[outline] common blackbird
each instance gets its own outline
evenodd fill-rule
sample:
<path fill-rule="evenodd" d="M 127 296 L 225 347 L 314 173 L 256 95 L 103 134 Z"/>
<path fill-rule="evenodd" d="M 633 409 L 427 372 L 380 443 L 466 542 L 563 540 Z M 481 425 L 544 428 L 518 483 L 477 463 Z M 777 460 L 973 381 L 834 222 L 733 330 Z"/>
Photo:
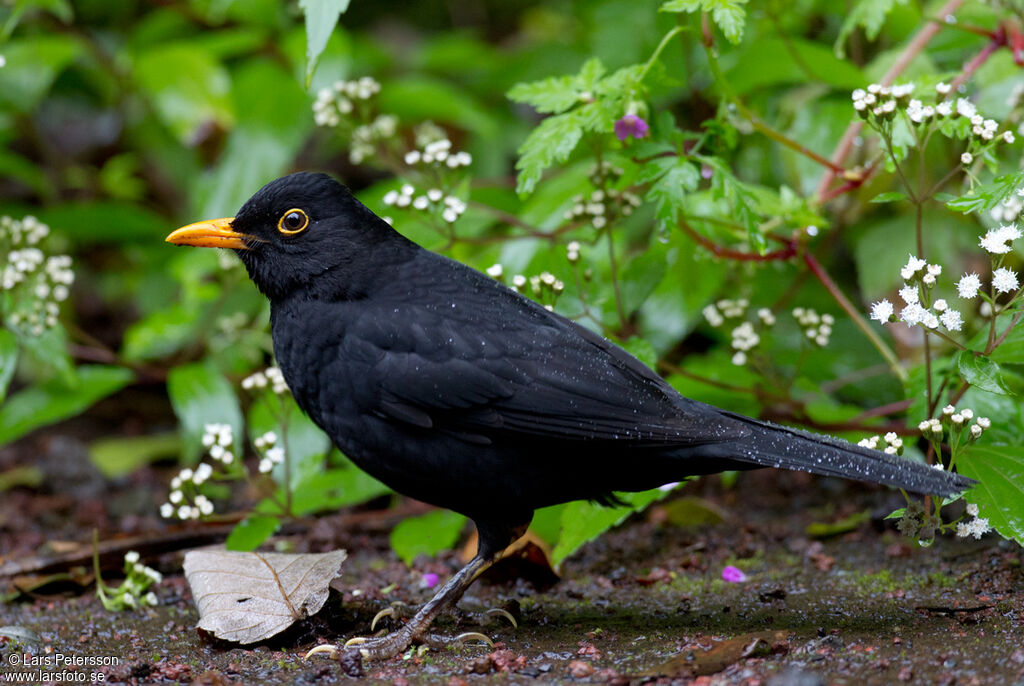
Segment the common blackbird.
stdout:
<path fill-rule="evenodd" d="M 398 654 L 420 638 L 440 610 L 457 602 L 473 579 L 526 529 L 536 508 L 578 499 L 614 503 L 614 493 L 645 490 L 692 475 L 766 467 L 779 467 L 884 484 L 921 493 L 948 495 L 967 489 L 971 479 L 835 439 L 753 419 L 683 397 L 655 373 L 617 345 L 469 267 L 426 250 L 404 237 L 352 196 L 347 188 L 324 174 L 296 173 L 265 185 L 232 217 L 188 225 L 167 236 L 168 243 L 234 249 L 270 304 L 274 354 L 296 402 L 356 465 L 402 494 L 467 515 L 479 532 L 479 553 L 397 632 L 361 643 L 362 656 L 380 659 Z"/>

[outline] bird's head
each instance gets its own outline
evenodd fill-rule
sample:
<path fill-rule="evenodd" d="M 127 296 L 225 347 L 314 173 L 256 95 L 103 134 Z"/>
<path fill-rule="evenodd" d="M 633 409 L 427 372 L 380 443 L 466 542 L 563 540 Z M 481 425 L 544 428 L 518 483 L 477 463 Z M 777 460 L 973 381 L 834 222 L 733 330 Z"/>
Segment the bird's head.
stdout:
<path fill-rule="evenodd" d="M 242 206 L 235 217 L 210 220 L 187 225 L 171 233 L 165 241 L 179 245 L 228 248 L 236 251 L 257 287 L 273 301 L 301 290 L 307 295 L 346 298 L 360 297 L 367 281 L 376 271 L 381 260 L 397 260 L 411 245 L 382 220 L 357 200 L 346 187 L 324 174 L 302 172 L 280 178 L 265 185 Z"/>

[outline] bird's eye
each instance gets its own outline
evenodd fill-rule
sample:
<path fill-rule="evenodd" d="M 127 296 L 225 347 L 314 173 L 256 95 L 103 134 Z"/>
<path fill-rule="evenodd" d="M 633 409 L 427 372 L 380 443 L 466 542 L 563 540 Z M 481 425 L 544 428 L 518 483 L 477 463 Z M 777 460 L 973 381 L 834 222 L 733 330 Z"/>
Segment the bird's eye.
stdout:
<path fill-rule="evenodd" d="M 293 235 L 305 230 L 309 224 L 309 218 L 303 210 L 299 209 L 290 209 L 281 216 L 278 223 L 278 229 L 282 234 Z"/>

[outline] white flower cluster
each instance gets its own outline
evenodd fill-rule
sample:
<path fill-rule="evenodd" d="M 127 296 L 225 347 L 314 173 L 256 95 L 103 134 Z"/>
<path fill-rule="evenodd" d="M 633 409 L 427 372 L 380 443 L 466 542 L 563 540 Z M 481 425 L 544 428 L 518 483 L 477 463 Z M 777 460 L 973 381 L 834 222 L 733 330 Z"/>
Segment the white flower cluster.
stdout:
<path fill-rule="evenodd" d="M 865 89 L 857 89 L 852 92 L 853 107 L 861 117 L 879 124 L 884 124 L 892 120 L 901 111 L 913 125 L 921 125 L 942 119 L 954 119 L 962 117 L 970 121 L 972 137 L 972 147 L 976 153 L 964 152 L 961 156 L 961 164 L 971 165 L 980 149 L 977 147 L 1000 139 L 1009 145 L 1016 140 L 1013 132 L 1008 130 L 998 134 L 999 123 L 992 119 L 987 119 L 978 113 L 976 105 L 964 98 L 959 98 L 955 101 L 944 99 L 951 91 L 951 84 L 939 83 L 936 87 L 935 104 L 926 104 L 920 100 L 909 98 L 915 89 L 915 84 L 909 83 L 888 87 L 873 83 Z"/>
<path fill-rule="evenodd" d="M 933 303 L 929 303 L 930 293 L 942 271 L 941 265 L 927 264 L 925 260 L 910 255 L 907 264 L 902 268 L 900 273 L 905 283 L 899 294 L 906 304 L 899 313 L 898 320 L 910 327 L 921 325 L 929 329 L 936 329 L 940 324 L 950 331 L 960 331 L 963 324 L 962 314 L 958 310 L 952 309 L 945 299 L 936 299 Z M 884 324 L 894 320 L 895 307 L 887 298 L 872 304 L 870 318 Z"/>
<path fill-rule="evenodd" d="M 593 191 L 587 199 L 581 193 L 573 197 L 573 206 L 564 213 L 564 218 L 570 220 L 588 217 L 591 224 L 595 229 L 603 229 L 616 215 L 629 216 L 641 203 L 640 197 L 630 191 L 621 191 L 613 188 L 606 191 L 598 190 Z"/>
<path fill-rule="evenodd" d="M 352 132 L 350 144 L 349 157 L 350 162 L 354 164 L 360 164 L 367 158 L 373 156 L 376 150 L 376 143 L 393 137 L 397 131 L 398 119 L 394 115 L 386 114 L 380 114 L 372 122 L 355 127 Z"/>
<path fill-rule="evenodd" d="M 747 353 L 760 343 L 760 337 L 756 332 L 751 322 L 745 321 L 731 331 L 731 347 L 738 352 L 735 352 L 731 360 L 734 365 L 741 366 L 745 364 L 747 360 Z"/>
<path fill-rule="evenodd" d="M 449 224 L 454 223 L 465 211 L 467 206 L 464 201 L 453 195 L 445 195 L 443 191 L 437 188 L 433 188 L 421 194 L 416 195 L 416 188 L 410 184 L 403 184 L 399 190 L 392 190 L 387 192 L 382 199 L 385 205 L 401 208 L 407 208 L 434 213 L 440 213 L 442 219 Z"/>
<path fill-rule="evenodd" d="M 970 521 L 962 521 L 957 524 L 957 536 L 963 538 L 972 536 L 976 539 L 980 539 L 980 537 L 992 529 L 987 518 L 978 517 L 979 509 L 977 505 L 969 502 L 966 507 L 966 514 L 972 518 Z"/>
<path fill-rule="evenodd" d="M 858 445 L 866 448 L 878 450 L 881 442 L 885 442 L 885 447 L 881 449 L 887 454 L 894 455 L 901 455 L 903 451 L 903 440 L 894 432 L 888 432 L 882 437 L 876 435 L 859 441 Z"/>
<path fill-rule="evenodd" d="M 958 410 L 952 405 L 947 405 L 942 410 L 941 418 L 935 418 L 924 420 L 918 424 L 918 428 L 926 438 L 940 439 L 947 427 L 952 432 L 961 432 L 965 430 L 969 432 L 970 440 L 974 440 L 980 437 L 991 425 L 991 420 L 987 417 L 975 417 L 974 411 L 968 407 Z M 975 419 L 974 424 L 970 422 Z"/>
<path fill-rule="evenodd" d="M 7 216 L 0 217 L 0 249 L 8 253 L 0 265 L 0 287 L 13 295 L 11 308 L 7 315 L 7 321 L 14 328 L 22 329 L 34 336 L 39 336 L 47 329 L 56 326 L 60 303 L 68 299 L 74 278 L 71 257 L 66 255 L 46 255 L 38 246 L 49 234 L 49 227 L 30 214 L 19 221 Z"/>
<path fill-rule="evenodd" d="M 746 312 L 749 305 L 749 300 L 740 298 L 735 300 L 729 299 L 722 299 L 713 304 L 709 304 L 703 308 L 702 313 L 709 324 L 713 327 L 717 327 L 722 325 L 726 319 L 742 317 Z"/>
<path fill-rule="evenodd" d="M 826 346 L 830 339 L 835 321 L 833 315 L 825 313 L 820 315 L 815 310 L 810 308 L 797 307 L 792 310 L 792 314 L 803 329 L 805 337 L 821 347 Z"/>
<path fill-rule="evenodd" d="M 381 91 L 381 85 L 371 77 L 363 77 L 356 80 L 335 82 L 332 87 L 320 88 L 312 108 L 315 122 L 318 126 L 336 127 L 340 124 L 342 115 L 347 115 L 353 112 L 355 106 L 354 102 L 368 100 Z"/>
<path fill-rule="evenodd" d="M 283 374 L 279 368 L 275 366 L 271 366 L 261 371 L 256 372 L 242 380 L 241 385 L 244 390 L 264 389 L 269 386 L 274 394 L 281 395 L 288 392 L 288 387 L 284 379 Z M 226 428 L 230 431 L 230 427 Z"/>
<path fill-rule="evenodd" d="M 274 466 L 283 462 L 285 455 L 284 447 L 276 445 L 278 440 L 277 434 L 273 431 L 269 431 L 254 440 L 254 446 L 263 456 L 259 462 L 258 469 L 259 473 L 270 473 Z"/>
<path fill-rule="evenodd" d="M 984 249 L 991 254 L 1005 254 L 1010 252 L 1013 248 L 1008 244 L 1020 238 L 1024 235 L 1018 227 L 1012 223 L 1008 225 L 1003 225 L 996 229 L 989 230 L 979 241 L 979 245 Z"/>
<path fill-rule="evenodd" d="M 581 244 L 577 241 L 571 241 L 567 246 L 567 259 L 571 264 L 575 264 L 579 261 L 580 257 Z"/>
<path fill-rule="evenodd" d="M 163 578 L 161 573 L 141 563 L 139 553 L 135 551 L 127 551 L 124 556 L 126 579 L 124 584 L 116 589 L 126 607 L 135 608 L 139 602 L 145 605 L 154 606 L 158 605 L 158 599 L 154 592 L 145 590 L 156 583 L 160 583 Z"/>
<path fill-rule="evenodd" d="M 456 169 L 460 167 L 468 167 L 472 162 L 472 156 L 467 152 L 462 151 L 456 152 L 451 151 L 452 143 L 448 138 L 441 138 L 425 144 L 421 150 L 412 150 L 403 157 L 406 164 L 412 166 L 420 164 L 438 166 L 443 165 L 451 169 Z"/>
<path fill-rule="evenodd" d="M 544 307 L 552 312 L 554 303 L 565 288 L 564 282 L 558 279 L 551 272 L 545 271 L 540 274 L 529 277 L 518 273 L 512 277 L 512 285 L 518 292 L 523 293 L 528 285 L 530 291 L 534 297 L 542 302 L 549 301 Z"/>

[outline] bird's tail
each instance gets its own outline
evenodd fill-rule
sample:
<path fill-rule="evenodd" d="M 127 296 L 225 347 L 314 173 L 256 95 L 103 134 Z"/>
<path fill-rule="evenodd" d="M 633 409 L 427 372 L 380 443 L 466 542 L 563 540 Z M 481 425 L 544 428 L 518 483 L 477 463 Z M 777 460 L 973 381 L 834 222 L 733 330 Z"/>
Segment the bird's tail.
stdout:
<path fill-rule="evenodd" d="M 704 446 L 705 450 L 720 452 L 717 456 L 766 467 L 777 467 L 888 485 L 918 493 L 948 496 L 965 491 L 977 482 L 964 476 L 879 451 L 858 446 L 839 439 L 753 419 L 737 414 L 722 412 L 731 418 L 742 421 L 750 431 L 750 435 L 740 440 Z"/>

